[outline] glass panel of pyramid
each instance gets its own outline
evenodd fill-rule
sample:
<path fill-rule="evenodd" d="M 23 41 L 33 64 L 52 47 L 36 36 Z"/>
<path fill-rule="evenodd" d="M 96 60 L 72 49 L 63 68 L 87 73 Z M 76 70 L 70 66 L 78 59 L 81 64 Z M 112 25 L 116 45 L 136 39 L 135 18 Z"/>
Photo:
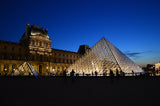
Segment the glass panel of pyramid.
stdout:
<path fill-rule="evenodd" d="M 144 71 L 137 65 L 124 54 L 117 48 L 106 39 L 104 37 L 100 40 L 90 49 L 79 59 L 67 69 L 68 73 L 69 73 L 73 70 L 81 75 L 84 73 L 87 74 L 91 74 L 95 72 L 96 70 L 99 74 L 108 73 L 110 72 L 111 69 L 115 74 L 117 69 L 120 73 L 121 69 L 124 73 L 133 73 L 131 72 L 138 73 L 144 73 Z"/>

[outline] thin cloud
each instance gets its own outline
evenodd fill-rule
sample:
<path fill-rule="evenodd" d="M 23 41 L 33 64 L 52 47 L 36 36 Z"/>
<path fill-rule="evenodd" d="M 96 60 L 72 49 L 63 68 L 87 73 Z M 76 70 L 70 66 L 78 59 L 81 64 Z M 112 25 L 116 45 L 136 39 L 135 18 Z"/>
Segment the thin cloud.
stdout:
<path fill-rule="evenodd" d="M 142 52 L 129 52 L 125 53 L 125 54 L 130 57 L 135 57 L 133 58 L 138 57 L 139 57 L 140 54 L 142 54 Z"/>
<path fill-rule="evenodd" d="M 136 59 L 137 58 L 141 57 L 142 55 L 143 54 L 153 52 L 150 50 L 141 52 L 136 52 L 126 51 L 125 53 L 128 57 Z"/>

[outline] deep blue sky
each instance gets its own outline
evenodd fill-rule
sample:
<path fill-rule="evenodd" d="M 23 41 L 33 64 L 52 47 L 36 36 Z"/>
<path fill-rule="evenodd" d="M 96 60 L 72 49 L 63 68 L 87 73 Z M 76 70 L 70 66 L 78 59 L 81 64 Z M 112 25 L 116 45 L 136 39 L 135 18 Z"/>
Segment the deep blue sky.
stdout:
<path fill-rule="evenodd" d="M 52 48 L 67 50 L 72 51 L 78 51 L 79 45 L 86 44 L 91 47 L 99 40 L 104 36 L 106 38 L 113 44 L 137 63 L 140 64 L 154 63 L 160 61 L 160 0 L 48 0 L 0 0 L 0 24 L 1 22 L 0 31 L 0 39 L 9 41 L 18 42 L 25 30 L 26 23 L 38 25 L 48 29 L 50 38 L 52 41 Z"/>

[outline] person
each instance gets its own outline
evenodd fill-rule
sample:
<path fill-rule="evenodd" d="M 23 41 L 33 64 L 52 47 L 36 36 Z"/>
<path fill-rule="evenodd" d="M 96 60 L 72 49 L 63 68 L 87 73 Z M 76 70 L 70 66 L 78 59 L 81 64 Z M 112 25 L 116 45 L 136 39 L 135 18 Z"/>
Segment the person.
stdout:
<path fill-rule="evenodd" d="M 110 70 L 110 76 L 114 76 L 114 74 L 112 70 Z"/>
<path fill-rule="evenodd" d="M 83 71 L 83 75 L 84 77 L 84 73 Z"/>
<path fill-rule="evenodd" d="M 65 69 L 63 72 L 63 76 L 67 77 L 66 76 L 67 71 Z"/>
<path fill-rule="evenodd" d="M 74 77 L 74 73 L 75 73 L 73 69 L 72 70 L 70 74 L 71 77 Z"/>
<path fill-rule="evenodd" d="M 132 69 L 132 76 L 134 76 L 134 71 Z"/>
<path fill-rule="evenodd" d="M 75 72 L 72 68 L 72 71 L 70 73 L 72 83 L 74 83 L 75 79 L 75 75 L 74 77 Z"/>
<path fill-rule="evenodd" d="M 116 69 L 116 75 L 118 78 L 119 74 L 118 69 Z"/>
<path fill-rule="evenodd" d="M 96 70 L 95 72 L 95 76 L 97 76 L 98 72 Z"/>
<path fill-rule="evenodd" d="M 93 70 L 92 72 L 92 76 L 94 76 Z"/>

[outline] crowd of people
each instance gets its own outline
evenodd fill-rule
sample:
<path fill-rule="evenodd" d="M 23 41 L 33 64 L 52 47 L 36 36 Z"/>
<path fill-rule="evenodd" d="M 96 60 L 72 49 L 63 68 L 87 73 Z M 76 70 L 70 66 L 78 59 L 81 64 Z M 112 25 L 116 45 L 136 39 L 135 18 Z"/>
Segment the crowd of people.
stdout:
<path fill-rule="evenodd" d="M 80 74 L 81 73 L 76 73 L 73 69 L 69 74 L 66 69 L 65 71 L 64 69 L 63 74 L 63 76 L 72 76 L 70 77 L 77 76 L 109 76 L 113 77 L 128 76 L 156 76 L 156 74 L 154 73 L 149 74 L 147 73 L 135 73 L 133 70 L 132 73 L 124 73 L 126 72 L 116 70 L 114 73 L 111 69 L 108 74 L 105 70 L 103 73 L 98 73 L 98 71 L 93 72 L 93 70 L 91 74 L 90 73 L 86 73 L 84 72 Z"/>

